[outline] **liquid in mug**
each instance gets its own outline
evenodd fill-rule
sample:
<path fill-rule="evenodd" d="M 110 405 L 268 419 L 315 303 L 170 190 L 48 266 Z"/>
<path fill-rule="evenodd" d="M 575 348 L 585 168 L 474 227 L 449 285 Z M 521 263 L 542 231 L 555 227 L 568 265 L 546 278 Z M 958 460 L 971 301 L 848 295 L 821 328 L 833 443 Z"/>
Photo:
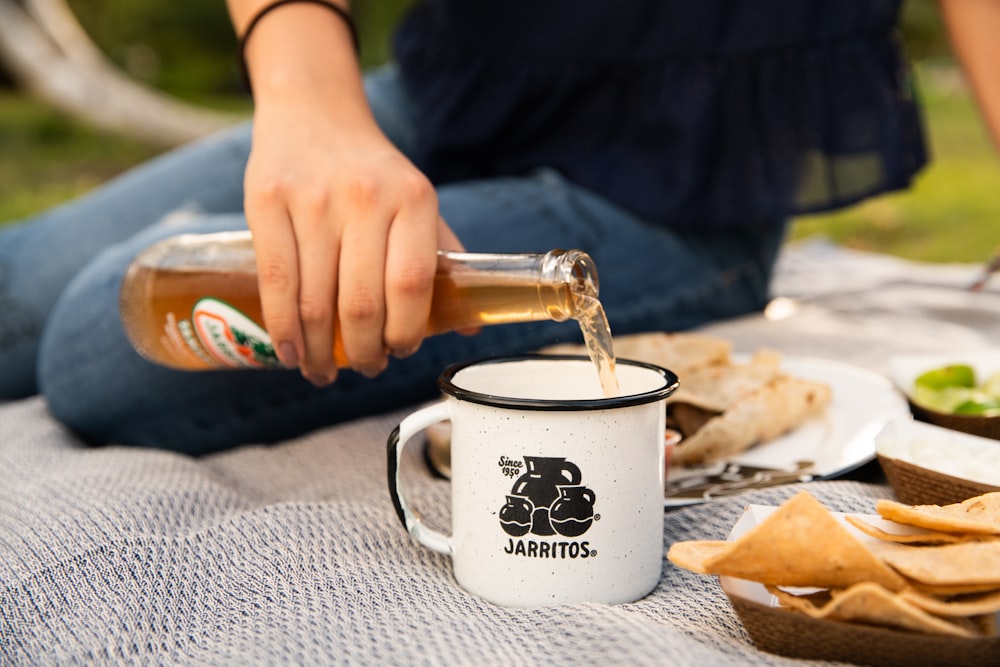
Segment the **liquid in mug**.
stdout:
<path fill-rule="evenodd" d="M 171 368 L 194 371 L 224 368 L 282 369 L 263 321 L 251 235 L 247 232 L 226 232 L 214 234 L 180 235 L 155 244 L 135 258 L 124 279 L 119 301 L 123 324 L 131 344 L 146 359 Z M 618 394 L 610 327 L 598 295 L 597 269 L 588 254 L 577 250 L 553 250 L 544 254 L 490 254 L 439 252 L 427 336 L 465 328 L 517 322 L 577 319 L 589 353 L 597 368 L 605 396 Z M 350 366 L 339 335 L 339 322 L 334 323 L 333 357 L 340 368 Z"/>

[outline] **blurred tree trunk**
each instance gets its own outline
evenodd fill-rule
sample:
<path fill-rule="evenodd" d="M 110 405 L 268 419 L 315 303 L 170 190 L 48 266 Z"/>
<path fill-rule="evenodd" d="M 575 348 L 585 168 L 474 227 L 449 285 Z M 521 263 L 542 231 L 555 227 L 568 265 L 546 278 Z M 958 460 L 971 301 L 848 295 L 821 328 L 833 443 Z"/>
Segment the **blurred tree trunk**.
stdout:
<path fill-rule="evenodd" d="M 129 78 L 105 58 L 80 25 L 64 0 L 0 0 L 0 59 L 13 78 L 31 95 L 92 125 L 154 145 L 166 147 L 181 144 L 237 122 L 240 117 L 197 107 L 181 102 Z"/>

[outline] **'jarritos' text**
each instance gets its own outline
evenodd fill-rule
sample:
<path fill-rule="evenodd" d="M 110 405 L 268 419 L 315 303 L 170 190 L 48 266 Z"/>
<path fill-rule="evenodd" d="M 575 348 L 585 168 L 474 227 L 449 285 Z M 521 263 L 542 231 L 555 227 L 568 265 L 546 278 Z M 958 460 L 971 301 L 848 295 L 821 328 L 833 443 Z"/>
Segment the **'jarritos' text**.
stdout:
<path fill-rule="evenodd" d="M 509 538 L 504 551 L 509 554 L 533 558 L 571 559 L 596 557 L 596 550 L 591 550 L 588 541 L 576 542 L 570 542 L 566 541 L 554 542 L 518 539 Z"/>

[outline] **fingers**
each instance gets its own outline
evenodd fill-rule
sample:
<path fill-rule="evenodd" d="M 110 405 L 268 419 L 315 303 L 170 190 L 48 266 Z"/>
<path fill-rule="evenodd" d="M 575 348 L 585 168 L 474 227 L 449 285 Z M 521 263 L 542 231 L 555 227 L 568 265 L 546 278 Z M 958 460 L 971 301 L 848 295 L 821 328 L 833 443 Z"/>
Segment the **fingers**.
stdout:
<path fill-rule="evenodd" d="M 284 366 L 300 369 L 304 377 L 317 386 L 329 384 L 336 377 L 336 365 L 333 360 L 334 322 L 335 314 L 338 234 L 330 225 L 329 198 L 318 188 L 310 192 L 303 186 L 297 187 L 295 199 L 282 195 L 291 188 L 286 185 L 253 191 L 246 204 L 247 220 L 253 235 L 264 324 L 279 359 Z"/>
<path fill-rule="evenodd" d="M 384 328 L 384 342 L 398 359 L 415 353 L 426 334 L 437 266 L 437 252 L 439 245 L 439 234 L 427 232 L 436 229 L 439 220 L 436 194 L 429 182 L 421 178 L 408 186 L 410 206 L 396 215 L 388 238 L 385 279 L 386 318 Z"/>
<path fill-rule="evenodd" d="M 406 160 L 390 159 L 366 170 L 358 169 L 345 178 L 320 180 L 302 172 L 264 171 L 255 184 L 272 184 L 269 188 L 248 189 L 247 218 L 254 236 L 264 321 L 282 364 L 298 368 L 310 382 L 320 387 L 334 381 L 338 367 L 349 366 L 370 377 L 385 369 L 390 352 L 402 358 L 416 351 L 427 331 L 439 246 L 461 250 L 461 243 L 440 219 L 436 194 L 430 182 Z"/>
<path fill-rule="evenodd" d="M 248 223 L 253 232 L 253 236 L 264 325 L 271 337 L 277 356 L 283 365 L 290 368 L 296 368 L 303 356 L 304 346 L 298 311 L 299 277 L 298 266 L 298 254 L 290 218 L 282 205 L 273 200 L 263 199 L 254 207 L 248 206 Z"/>
<path fill-rule="evenodd" d="M 333 356 L 338 283 L 337 278 L 340 268 L 340 239 L 336 228 L 329 223 L 332 216 L 329 197 L 323 193 L 317 192 L 298 199 L 298 207 L 291 213 L 298 243 L 298 271 L 300 284 L 297 303 L 304 345 L 300 366 L 303 376 L 315 385 L 323 386 L 334 381 L 337 373 L 337 364 Z"/>
<path fill-rule="evenodd" d="M 437 201 L 432 185 L 418 172 L 400 173 L 395 180 L 397 205 L 381 211 L 377 206 L 358 206 L 354 210 L 367 214 L 367 225 L 347 228 L 343 239 L 344 247 L 352 250 L 342 255 L 338 306 L 343 344 L 353 368 L 369 376 L 379 374 L 388 363 L 387 353 L 391 351 L 398 356 L 407 356 L 417 349 L 426 331 L 437 261 Z M 382 234 L 371 234 L 371 228 L 384 224 Z"/>
<path fill-rule="evenodd" d="M 385 318 L 384 271 L 386 244 L 385 230 L 390 226 L 391 210 L 380 207 L 377 192 L 367 184 L 356 182 L 348 194 L 345 209 L 340 215 L 347 220 L 363 221 L 364 225 L 347 225 L 343 231 L 340 263 L 337 311 L 340 322 L 339 332 L 343 346 L 352 368 L 370 377 L 377 375 L 386 366 L 386 353 L 383 338 L 383 327 Z"/>

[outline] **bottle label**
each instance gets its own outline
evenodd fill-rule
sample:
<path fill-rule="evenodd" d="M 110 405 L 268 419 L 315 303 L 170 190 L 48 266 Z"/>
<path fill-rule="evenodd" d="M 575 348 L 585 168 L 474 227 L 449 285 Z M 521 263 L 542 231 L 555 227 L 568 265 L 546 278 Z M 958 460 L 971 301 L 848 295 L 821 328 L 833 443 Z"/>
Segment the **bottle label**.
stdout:
<path fill-rule="evenodd" d="M 275 354 L 271 339 L 267 331 L 252 319 L 226 302 L 213 298 L 202 298 L 195 305 L 192 311 L 191 319 L 198 341 L 216 362 L 225 367 L 267 369 L 283 367 Z"/>

